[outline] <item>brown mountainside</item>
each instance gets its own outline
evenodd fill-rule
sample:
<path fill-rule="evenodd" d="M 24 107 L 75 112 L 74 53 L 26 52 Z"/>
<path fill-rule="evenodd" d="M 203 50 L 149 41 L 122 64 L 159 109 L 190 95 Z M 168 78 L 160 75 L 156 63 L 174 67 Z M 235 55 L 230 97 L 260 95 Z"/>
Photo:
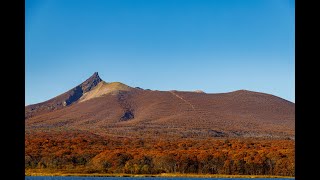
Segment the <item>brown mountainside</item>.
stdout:
<path fill-rule="evenodd" d="M 26 106 L 25 110 L 26 124 L 26 131 L 51 131 L 72 130 L 85 131 L 99 135 L 123 137 L 166 137 L 189 138 L 220 137 L 259 137 L 282 138 L 294 138 L 295 118 L 295 104 L 278 97 L 268 94 L 241 90 L 227 93 L 209 94 L 200 91 L 194 92 L 172 91 L 158 91 L 146 90 L 139 88 L 133 88 L 119 82 L 109 83 L 102 81 L 96 72 L 91 77 L 81 84 L 63 94 L 42 103 Z"/>
<path fill-rule="evenodd" d="M 37 115 L 63 108 L 63 107 L 68 106 L 75 102 L 79 100 L 80 97 L 85 93 L 89 91 L 102 81 L 99 76 L 97 72 L 95 72 L 92 76 L 85 81 L 79 85 L 68 91 L 56 97 L 44 102 L 32 105 L 26 106 L 25 111 L 25 118 L 29 118 Z"/>

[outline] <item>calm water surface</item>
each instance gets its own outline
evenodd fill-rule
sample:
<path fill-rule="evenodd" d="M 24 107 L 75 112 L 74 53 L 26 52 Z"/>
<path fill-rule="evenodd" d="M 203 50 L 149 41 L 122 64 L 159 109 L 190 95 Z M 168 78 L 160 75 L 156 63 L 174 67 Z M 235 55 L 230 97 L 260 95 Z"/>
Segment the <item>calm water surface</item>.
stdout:
<path fill-rule="evenodd" d="M 201 180 L 205 179 L 224 180 L 230 180 L 230 178 L 173 178 L 153 177 L 140 177 L 142 178 L 134 177 L 58 177 L 40 176 L 36 176 L 30 177 L 32 176 L 27 176 L 26 175 L 25 180 L 152 180 L 156 179 L 161 180 Z M 295 180 L 292 178 L 256 178 L 253 180 Z M 232 178 L 232 180 L 246 180 L 251 178 Z"/>

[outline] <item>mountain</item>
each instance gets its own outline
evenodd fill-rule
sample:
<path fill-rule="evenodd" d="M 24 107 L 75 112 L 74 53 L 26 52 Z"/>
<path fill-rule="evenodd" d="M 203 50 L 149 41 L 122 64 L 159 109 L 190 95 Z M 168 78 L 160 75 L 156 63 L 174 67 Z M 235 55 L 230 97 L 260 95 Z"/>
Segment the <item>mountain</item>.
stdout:
<path fill-rule="evenodd" d="M 42 103 L 31 105 L 25 107 L 25 117 L 26 131 L 43 131 L 47 132 L 54 131 L 83 131 L 103 136 L 120 137 L 160 137 L 193 138 L 218 137 L 257 137 L 280 138 L 289 138 L 294 139 L 295 119 L 295 104 L 281 98 L 268 94 L 243 90 L 225 93 L 210 94 L 199 90 L 194 92 L 180 91 L 166 91 L 148 90 L 128 86 L 119 82 L 114 82 L 108 83 L 102 80 L 96 72 L 84 82 L 63 94 Z"/>

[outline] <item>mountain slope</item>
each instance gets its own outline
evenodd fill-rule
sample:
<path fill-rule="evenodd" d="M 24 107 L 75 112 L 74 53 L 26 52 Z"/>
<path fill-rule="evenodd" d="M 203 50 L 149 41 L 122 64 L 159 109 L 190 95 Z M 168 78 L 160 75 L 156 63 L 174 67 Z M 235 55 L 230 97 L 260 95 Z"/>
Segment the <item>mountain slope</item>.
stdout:
<path fill-rule="evenodd" d="M 120 91 L 130 91 L 132 88 L 126 85 L 119 82 L 117 82 L 107 83 L 103 81 L 100 83 L 94 88 L 90 91 L 83 94 L 84 95 L 80 98 L 79 102 L 83 102 L 91 99 L 94 98 L 100 97 L 108 94 L 113 93 L 114 94 L 119 92 Z"/>
<path fill-rule="evenodd" d="M 98 84 L 102 81 L 97 72 L 94 73 L 94 74 L 82 83 L 81 84 L 62 94 L 47 101 L 40 103 L 26 106 L 25 109 L 25 117 L 26 119 L 37 115 L 45 113 L 54 111 L 70 105 L 79 100 L 79 99 L 84 93 L 88 92 L 92 89 Z"/>
<path fill-rule="evenodd" d="M 121 83 L 107 83 L 101 80 L 97 72 L 81 84 L 61 95 L 48 101 L 26 107 L 26 130 L 35 131 L 44 131 L 61 129 L 68 130 L 75 130 L 88 131 L 99 135 L 137 137 L 141 136 L 156 137 L 160 136 L 169 137 L 189 138 L 220 137 L 260 137 L 283 138 L 294 138 L 295 118 L 295 105 L 293 103 L 272 95 L 261 93 L 242 90 L 228 93 L 210 94 L 195 92 L 169 91 L 158 91 L 144 90 L 140 88 L 133 88 Z"/>

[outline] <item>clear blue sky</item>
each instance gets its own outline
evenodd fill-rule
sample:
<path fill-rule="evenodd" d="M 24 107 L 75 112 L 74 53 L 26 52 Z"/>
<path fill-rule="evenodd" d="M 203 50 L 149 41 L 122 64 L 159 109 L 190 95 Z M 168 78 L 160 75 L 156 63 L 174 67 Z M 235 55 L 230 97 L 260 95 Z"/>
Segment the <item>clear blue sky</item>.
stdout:
<path fill-rule="evenodd" d="M 294 16 L 295 2 L 291 0 L 26 0 L 26 21 L 25 25 L 26 45 L 26 95 L 25 104 L 32 104 L 44 101 L 56 96 L 76 86 L 97 71 L 102 79 L 108 82 L 120 81 L 130 86 L 161 90 L 186 90 L 191 91 L 199 89 L 209 93 L 220 93 L 243 89 L 273 94 L 293 102 L 295 101 L 295 44 Z"/>

